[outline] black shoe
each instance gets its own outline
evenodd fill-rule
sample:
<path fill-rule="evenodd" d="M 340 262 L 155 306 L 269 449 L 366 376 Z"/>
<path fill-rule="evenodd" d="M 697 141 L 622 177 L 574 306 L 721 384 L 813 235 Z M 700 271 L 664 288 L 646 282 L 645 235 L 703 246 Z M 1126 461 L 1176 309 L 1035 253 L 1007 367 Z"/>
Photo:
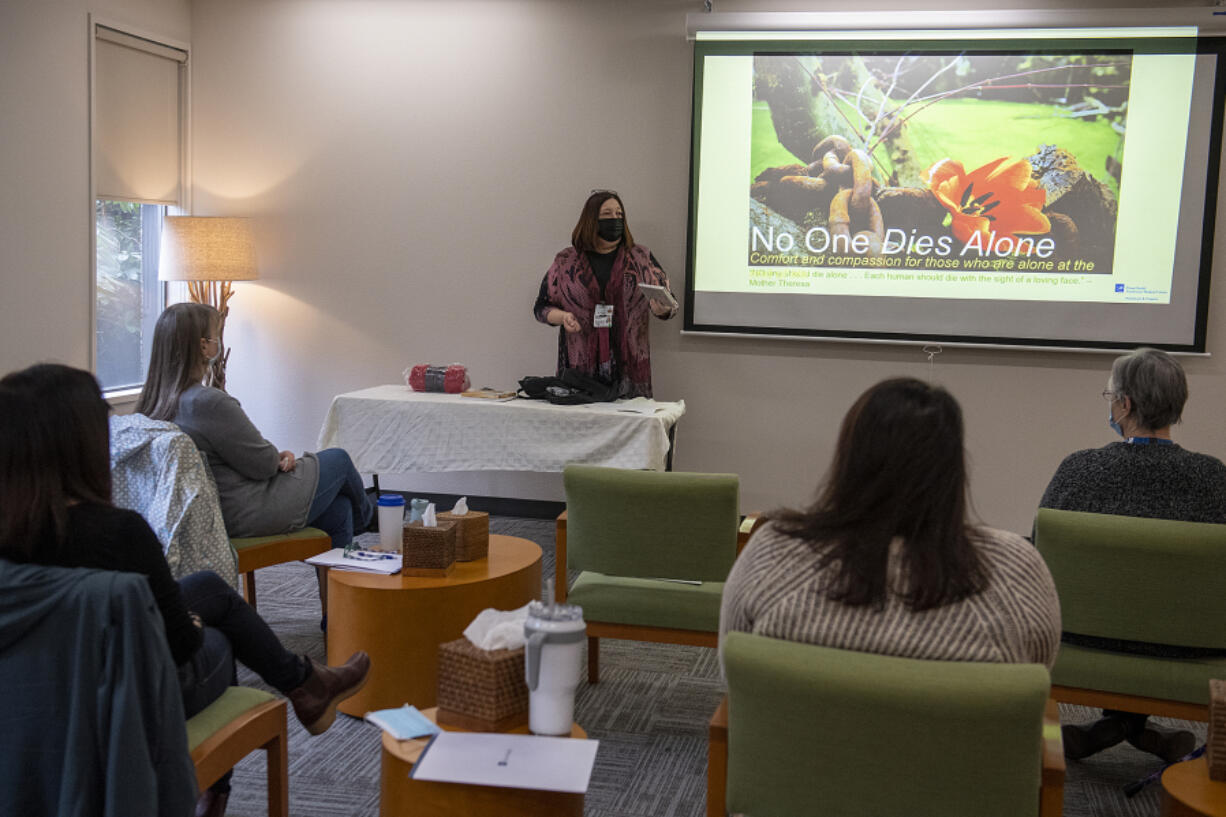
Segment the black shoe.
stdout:
<path fill-rule="evenodd" d="M 1120 718 L 1109 716 L 1089 725 L 1066 725 L 1061 728 L 1065 758 L 1076 760 L 1083 759 L 1122 742 L 1129 737 L 1128 724 Z"/>
<path fill-rule="evenodd" d="M 1196 738 L 1192 733 L 1184 730 L 1165 732 L 1148 725 L 1140 732 L 1127 738 L 1129 744 L 1141 750 L 1157 756 L 1167 763 L 1176 762 L 1196 749 Z"/>
<path fill-rule="evenodd" d="M 212 789 L 206 789 L 197 800 L 195 811 L 195 817 L 224 817 L 228 800 L 229 792 L 218 793 Z"/>

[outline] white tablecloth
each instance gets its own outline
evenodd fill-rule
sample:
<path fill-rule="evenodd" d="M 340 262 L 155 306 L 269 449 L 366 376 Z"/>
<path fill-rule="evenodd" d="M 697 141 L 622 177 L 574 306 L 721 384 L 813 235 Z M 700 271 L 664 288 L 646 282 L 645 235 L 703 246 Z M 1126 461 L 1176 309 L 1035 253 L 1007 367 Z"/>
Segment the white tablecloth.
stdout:
<path fill-rule="evenodd" d="M 623 468 L 663 470 L 669 448 L 668 431 L 686 411 L 684 401 L 656 403 L 657 411 L 648 415 L 619 411 L 620 402 L 558 407 L 543 401 L 518 399 L 506 402 L 444 394 L 414 392 L 402 385 L 385 385 L 335 396 L 317 441 L 319 448 L 340 447 L 347 451 L 362 473 L 398 473 L 495 470 L 500 471 L 561 472 L 567 463 L 574 462 Z"/>

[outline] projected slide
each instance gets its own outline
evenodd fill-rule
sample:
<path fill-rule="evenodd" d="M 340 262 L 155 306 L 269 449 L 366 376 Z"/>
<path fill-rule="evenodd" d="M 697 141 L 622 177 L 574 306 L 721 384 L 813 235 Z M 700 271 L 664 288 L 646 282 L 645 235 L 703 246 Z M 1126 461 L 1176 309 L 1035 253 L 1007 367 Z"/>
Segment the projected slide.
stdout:
<path fill-rule="evenodd" d="M 1065 34 L 953 45 L 915 37 L 902 43 L 822 42 L 821 47 L 771 44 L 711 50 L 696 58 L 695 199 L 692 203 L 692 292 L 701 293 L 844 296 L 853 297 L 1013 303 L 1170 305 L 1177 286 L 1195 288 L 1209 136 L 1193 104 L 1212 108 L 1213 71 L 1191 38 L 1141 41 L 1122 35 L 1073 41 Z M 819 319 L 832 307 L 791 299 L 776 311 L 749 310 L 750 323 L 805 328 L 806 310 Z M 974 334 L 993 335 L 991 315 L 965 329 Z M 711 322 L 724 322 L 735 310 L 718 307 Z M 1046 322 L 1067 323 L 1067 312 Z"/>

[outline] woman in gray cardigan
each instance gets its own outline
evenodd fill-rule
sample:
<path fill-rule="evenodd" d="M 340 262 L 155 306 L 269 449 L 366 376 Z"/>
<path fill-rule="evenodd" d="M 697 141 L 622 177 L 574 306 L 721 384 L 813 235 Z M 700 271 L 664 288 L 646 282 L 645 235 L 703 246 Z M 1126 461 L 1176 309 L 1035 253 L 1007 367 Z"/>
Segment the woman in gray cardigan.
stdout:
<path fill-rule="evenodd" d="M 280 451 L 263 437 L 234 398 L 224 391 L 201 384 L 211 362 L 219 353 L 220 314 L 210 305 L 182 303 L 169 306 L 156 321 L 149 370 L 136 410 L 154 420 L 170 420 L 189 435 L 206 458 L 216 482 L 227 533 L 234 538 L 286 533 L 311 525 L 329 534 L 334 547 L 345 547 L 370 524 L 374 512 L 361 478 L 343 449 L 328 449 L 296 458 L 291 451 Z"/>

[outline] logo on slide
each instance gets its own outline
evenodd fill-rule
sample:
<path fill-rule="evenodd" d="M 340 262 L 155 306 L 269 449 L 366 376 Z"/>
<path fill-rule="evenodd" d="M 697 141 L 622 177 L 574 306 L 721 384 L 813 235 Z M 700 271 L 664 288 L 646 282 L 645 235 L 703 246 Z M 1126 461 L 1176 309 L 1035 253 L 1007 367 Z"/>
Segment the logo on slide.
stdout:
<path fill-rule="evenodd" d="M 1114 291 L 1117 293 L 1123 293 L 1125 290 L 1125 285 L 1121 283 L 1114 284 Z"/>

